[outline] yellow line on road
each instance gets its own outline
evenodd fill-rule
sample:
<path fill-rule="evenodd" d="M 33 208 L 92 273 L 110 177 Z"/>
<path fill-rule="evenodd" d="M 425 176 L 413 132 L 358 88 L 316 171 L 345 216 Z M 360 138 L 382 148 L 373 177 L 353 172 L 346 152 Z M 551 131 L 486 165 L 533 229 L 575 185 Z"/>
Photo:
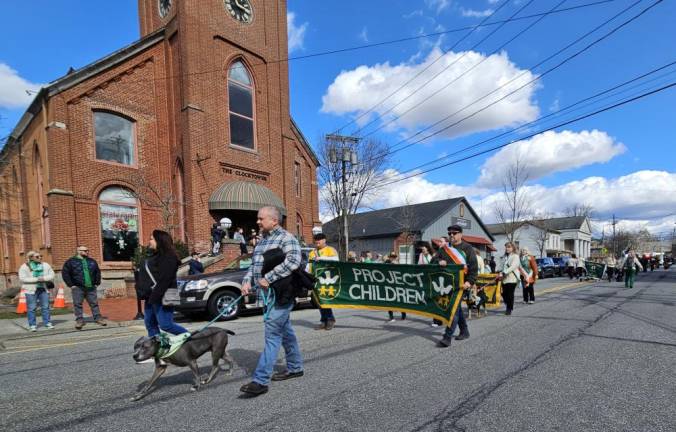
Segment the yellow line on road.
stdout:
<path fill-rule="evenodd" d="M 0 352 L 0 356 L 18 353 L 28 352 L 48 349 L 55 348 L 71 346 L 95 342 L 101 342 L 109 340 L 124 338 L 135 335 L 133 332 L 128 334 L 120 335 L 106 338 L 92 339 L 83 341 L 71 342 L 39 346 L 34 346 L 27 349 L 23 349 L 27 347 L 20 347 L 19 349 L 12 351 Z"/>
<path fill-rule="evenodd" d="M 544 294 L 559 291 L 568 288 L 577 287 L 587 285 L 590 283 L 588 282 L 574 282 L 572 283 L 566 284 L 561 286 L 543 290 L 535 293 L 542 295 L 540 294 Z"/>

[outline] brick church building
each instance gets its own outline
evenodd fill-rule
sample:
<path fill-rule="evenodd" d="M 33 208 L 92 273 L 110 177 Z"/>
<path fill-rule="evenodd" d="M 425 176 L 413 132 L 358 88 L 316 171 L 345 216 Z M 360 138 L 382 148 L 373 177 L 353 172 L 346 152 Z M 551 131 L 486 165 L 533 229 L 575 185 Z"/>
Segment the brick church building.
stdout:
<path fill-rule="evenodd" d="M 16 126 L 0 155 L 0 263 L 5 285 L 15 284 L 14 277 L 28 250 L 37 250 L 58 270 L 79 244 L 85 244 L 109 277 L 129 272 L 131 255 L 139 244 L 146 244 L 153 229 L 170 226 L 174 237 L 199 250 L 208 248 L 211 225 L 225 216 L 248 231 L 255 226 L 256 210 L 267 203 L 281 208 L 286 229 L 309 240 L 313 226 L 318 224 L 317 157 L 290 116 L 287 53 L 286 1 L 274 0 L 138 0 L 141 39 L 79 70 L 72 71 L 41 89 Z"/>

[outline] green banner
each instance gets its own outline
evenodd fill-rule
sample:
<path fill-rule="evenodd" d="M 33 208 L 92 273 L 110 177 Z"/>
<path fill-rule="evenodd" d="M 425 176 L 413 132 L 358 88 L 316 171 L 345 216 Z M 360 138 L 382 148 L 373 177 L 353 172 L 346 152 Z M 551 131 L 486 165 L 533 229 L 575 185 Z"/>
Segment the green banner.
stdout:
<path fill-rule="evenodd" d="M 313 273 L 318 278 L 313 292 L 322 308 L 348 308 L 398 311 L 421 315 L 441 320 L 445 325 L 449 325 L 462 298 L 463 267 L 458 265 L 450 265 L 443 267 L 436 265 L 407 265 L 339 262 L 331 261 L 319 261 L 313 265 Z"/>
<path fill-rule="evenodd" d="M 587 271 L 587 275 L 595 277 L 599 279 L 602 279 L 604 274 L 605 264 L 596 263 L 594 262 L 587 261 L 586 260 L 585 265 Z"/>

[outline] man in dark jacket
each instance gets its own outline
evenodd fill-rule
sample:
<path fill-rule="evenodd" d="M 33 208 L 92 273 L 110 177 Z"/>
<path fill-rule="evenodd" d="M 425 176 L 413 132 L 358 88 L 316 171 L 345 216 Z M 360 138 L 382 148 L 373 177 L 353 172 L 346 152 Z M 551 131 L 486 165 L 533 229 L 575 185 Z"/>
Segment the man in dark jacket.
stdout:
<path fill-rule="evenodd" d="M 106 321 L 102 318 L 98 304 L 97 297 L 97 287 L 101 282 L 101 273 L 96 261 L 88 256 L 88 248 L 85 246 L 78 246 L 76 255 L 65 262 L 62 268 L 62 277 L 65 283 L 71 288 L 73 301 L 73 307 L 76 320 L 75 328 L 79 330 L 85 325 L 83 317 L 82 303 L 85 298 L 90 306 L 95 322 L 102 326 L 107 326 Z"/>
<path fill-rule="evenodd" d="M 476 283 L 478 272 L 478 266 L 475 253 L 472 246 L 462 240 L 462 233 L 463 229 L 458 225 L 452 225 L 447 228 L 451 245 L 461 253 L 465 259 L 466 263 L 466 270 L 463 289 L 468 290 Z M 455 340 L 463 340 L 469 338 L 468 326 L 463 313 L 461 304 L 459 304 L 451 325 L 446 328 L 443 338 L 438 342 L 437 346 L 442 347 L 450 347 L 456 326 L 460 326 L 460 333 Z M 443 266 L 454 261 L 449 257 L 442 247 L 439 251 L 442 259 L 438 263 Z"/>
<path fill-rule="evenodd" d="M 191 259 L 188 263 L 189 267 L 188 275 L 196 275 L 204 273 L 204 267 L 200 260 L 199 254 L 194 250 L 191 255 Z"/>

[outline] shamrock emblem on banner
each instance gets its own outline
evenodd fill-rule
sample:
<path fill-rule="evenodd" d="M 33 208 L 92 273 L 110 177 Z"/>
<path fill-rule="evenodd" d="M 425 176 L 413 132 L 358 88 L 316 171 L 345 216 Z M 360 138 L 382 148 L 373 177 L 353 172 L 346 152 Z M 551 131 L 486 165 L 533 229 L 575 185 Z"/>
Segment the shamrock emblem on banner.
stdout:
<path fill-rule="evenodd" d="M 455 287 L 455 275 L 444 273 L 434 273 L 430 275 L 430 298 L 432 298 L 434 302 L 441 310 L 446 311 L 451 307 L 451 294 Z"/>
<path fill-rule="evenodd" d="M 333 267 L 322 267 L 317 269 L 316 273 L 318 284 L 317 295 L 322 299 L 327 300 L 331 300 L 336 298 L 340 292 L 340 273 L 338 269 Z"/>

